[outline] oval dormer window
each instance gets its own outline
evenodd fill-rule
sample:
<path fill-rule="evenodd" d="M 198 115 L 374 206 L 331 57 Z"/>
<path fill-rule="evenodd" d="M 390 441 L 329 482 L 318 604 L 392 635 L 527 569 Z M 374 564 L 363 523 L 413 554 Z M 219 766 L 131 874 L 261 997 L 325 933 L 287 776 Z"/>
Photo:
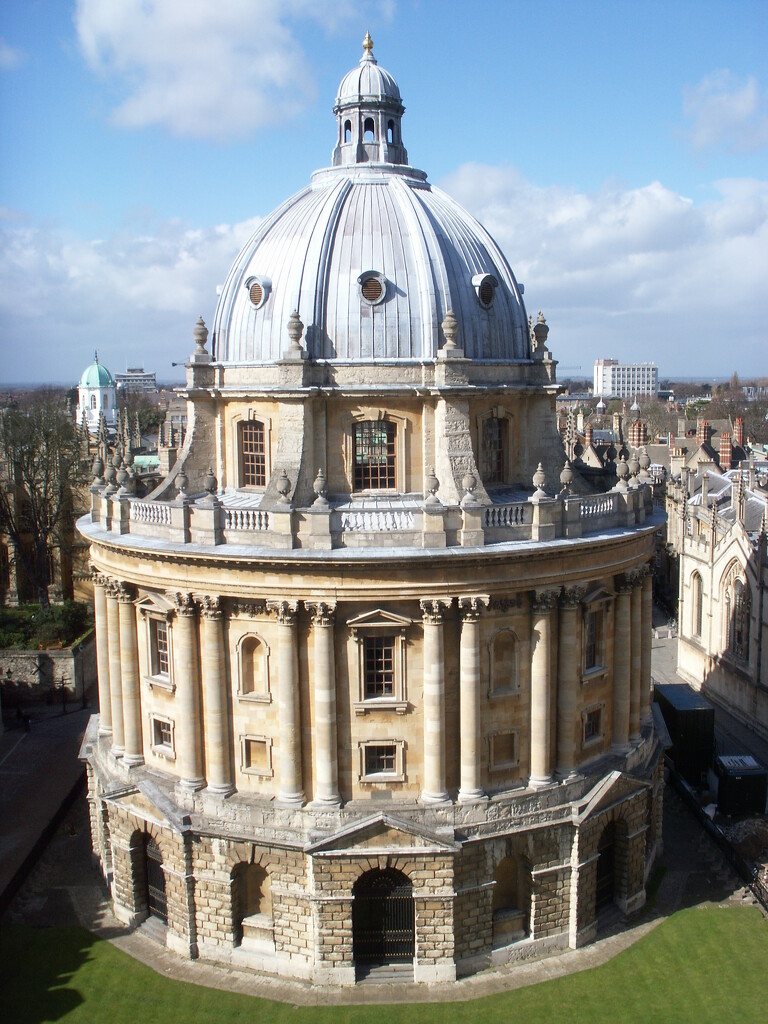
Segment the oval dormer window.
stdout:
<path fill-rule="evenodd" d="M 495 295 L 495 291 L 498 286 L 498 282 L 494 276 L 489 274 L 479 274 L 472 277 L 472 282 L 481 305 L 488 309 L 492 305 Z"/>
<path fill-rule="evenodd" d="M 263 277 L 250 277 L 245 283 L 251 304 L 256 308 L 263 306 L 267 299 L 271 288 L 271 281 Z"/>
<path fill-rule="evenodd" d="M 360 275 L 358 279 L 361 290 L 361 296 L 364 301 L 370 305 L 375 305 L 381 303 L 384 299 L 386 295 L 386 280 L 384 276 L 374 271 L 369 271 Z"/>

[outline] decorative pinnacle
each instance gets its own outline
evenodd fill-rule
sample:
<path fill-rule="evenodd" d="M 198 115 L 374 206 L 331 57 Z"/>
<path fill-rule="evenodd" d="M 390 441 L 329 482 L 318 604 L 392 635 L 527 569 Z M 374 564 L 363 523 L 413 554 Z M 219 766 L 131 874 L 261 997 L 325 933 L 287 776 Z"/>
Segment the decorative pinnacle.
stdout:
<path fill-rule="evenodd" d="M 372 56 L 372 51 L 374 44 L 369 32 L 367 31 L 364 39 L 362 44 L 365 51 L 365 56 Z"/>

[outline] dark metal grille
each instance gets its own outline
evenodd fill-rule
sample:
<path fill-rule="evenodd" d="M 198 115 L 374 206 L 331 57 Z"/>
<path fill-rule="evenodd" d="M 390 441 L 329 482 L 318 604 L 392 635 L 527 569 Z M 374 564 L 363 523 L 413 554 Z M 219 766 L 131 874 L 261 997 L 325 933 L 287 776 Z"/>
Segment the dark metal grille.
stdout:
<path fill-rule="evenodd" d="M 599 841 L 598 850 L 596 889 L 596 909 L 612 904 L 614 891 L 615 857 L 615 828 L 610 824 L 604 831 Z"/>
<path fill-rule="evenodd" d="M 242 486 L 266 486 L 266 470 L 264 425 L 256 421 L 249 421 L 240 425 L 241 436 Z"/>
<path fill-rule="evenodd" d="M 390 637 L 366 637 L 364 641 L 364 648 L 365 666 L 364 670 L 365 688 L 365 698 L 372 698 L 394 695 L 394 639 Z"/>
<path fill-rule="evenodd" d="M 149 914 L 167 923 L 167 904 L 165 884 L 165 878 L 162 866 L 162 857 L 159 849 L 153 839 L 147 837 L 145 846 L 147 886 L 147 897 Z"/>
<path fill-rule="evenodd" d="M 356 963 L 375 964 L 406 962 L 412 961 L 415 949 L 414 906 L 411 884 L 405 875 L 394 869 L 368 872 L 360 878 L 353 889 L 353 956 Z"/>
<path fill-rule="evenodd" d="M 358 490 L 392 488 L 396 487 L 395 478 L 395 454 L 396 424 L 384 421 L 363 421 L 355 424 L 354 437 L 354 488 Z"/>
<path fill-rule="evenodd" d="M 505 422 L 495 417 L 483 421 L 482 428 L 481 455 L 481 474 L 485 484 L 504 483 L 504 476 Z"/>

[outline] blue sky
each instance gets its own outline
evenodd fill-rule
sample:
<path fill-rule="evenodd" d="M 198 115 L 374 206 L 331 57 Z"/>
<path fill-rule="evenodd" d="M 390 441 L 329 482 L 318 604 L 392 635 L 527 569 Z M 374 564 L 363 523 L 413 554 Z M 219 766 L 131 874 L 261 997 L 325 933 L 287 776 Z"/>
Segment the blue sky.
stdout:
<path fill-rule="evenodd" d="M 336 135 L 332 104 L 341 76 L 360 59 L 363 32 L 370 28 L 376 57 L 397 78 L 406 107 L 402 130 L 411 161 L 468 207 L 496 236 L 525 287 L 529 312 L 545 311 L 554 357 L 588 375 L 597 356 L 657 361 L 662 375 L 768 374 L 768 1 L 489 2 L 265 0 L 5 0 L 0 5 L 0 332 L 2 381 L 74 381 L 97 349 L 112 371 L 143 364 L 168 380 L 181 378 L 169 365 L 192 351 L 192 329 L 199 314 L 212 321 L 218 283 L 259 220 L 328 162 Z"/>

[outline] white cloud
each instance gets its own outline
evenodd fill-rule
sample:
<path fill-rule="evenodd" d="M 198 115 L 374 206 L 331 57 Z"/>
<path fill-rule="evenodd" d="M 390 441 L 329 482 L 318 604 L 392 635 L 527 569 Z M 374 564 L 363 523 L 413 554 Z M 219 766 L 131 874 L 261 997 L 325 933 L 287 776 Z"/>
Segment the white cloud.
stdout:
<path fill-rule="evenodd" d="M 694 148 L 703 149 L 722 146 L 733 152 L 752 152 L 768 144 L 768 93 L 761 92 L 757 81 L 753 76 L 740 80 L 727 70 L 719 70 L 707 76 L 695 86 L 685 88 L 683 98 L 683 113 L 693 122 L 688 136 Z"/>
<path fill-rule="evenodd" d="M 19 49 L 14 48 L 7 44 L 4 38 L 0 37 L 0 70 L 12 70 L 21 65 L 25 56 L 23 52 Z"/>
<path fill-rule="evenodd" d="M 768 366 L 765 343 L 768 306 L 764 267 L 768 266 L 768 182 L 743 179 L 717 182 L 717 198 L 699 205 L 656 182 L 639 189 L 606 188 L 595 195 L 533 186 L 512 169 L 465 164 L 441 184 L 487 226 L 505 252 L 519 280 L 524 281 L 529 314 L 543 308 L 552 329 L 550 337 L 555 355 L 565 365 L 579 365 L 588 372 L 597 356 L 657 360 L 663 374 L 725 373 L 738 366 L 740 373 L 765 373 Z"/>
<path fill-rule="evenodd" d="M 111 114 L 115 123 L 128 127 L 161 126 L 178 136 L 219 140 L 246 137 L 257 128 L 289 118 L 314 98 L 315 87 L 311 61 L 298 42 L 293 30 L 312 18 L 327 32 L 337 30 L 343 21 L 352 17 L 359 24 L 360 11 L 348 0 L 184 0 L 77 0 L 75 23 L 82 52 L 91 67 L 106 78 L 118 81 L 123 97 Z"/>

